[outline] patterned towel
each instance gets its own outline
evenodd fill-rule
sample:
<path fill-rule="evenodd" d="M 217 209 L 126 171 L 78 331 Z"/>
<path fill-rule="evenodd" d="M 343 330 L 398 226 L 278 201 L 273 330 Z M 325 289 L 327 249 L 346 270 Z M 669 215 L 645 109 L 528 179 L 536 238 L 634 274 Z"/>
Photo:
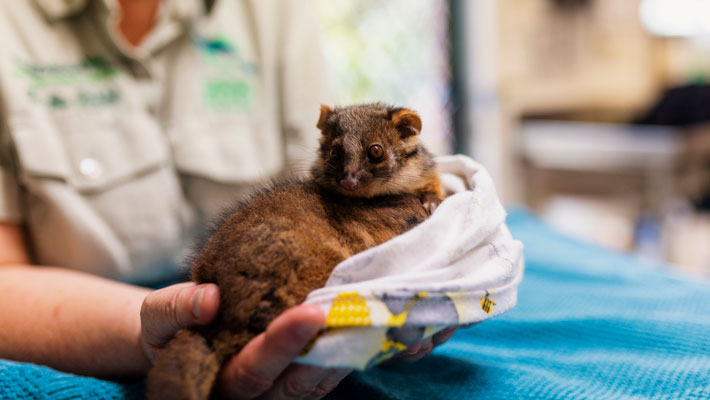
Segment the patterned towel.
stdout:
<path fill-rule="evenodd" d="M 482 166 L 465 156 L 450 156 L 437 159 L 445 189 L 451 194 L 426 221 L 402 235 L 352 257 L 336 266 L 325 286 L 310 293 L 305 303 L 319 305 L 327 315 L 328 328 L 299 361 L 326 367 L 345 367 L 362 369 L 378 364 L 414 343 L 433 334 L 444 327 L 476 323 L 507 311 L 516 304 L 518 285 L 523 275 L 522 244 L 513 238 L 505 225 L 505 212 L 497 196 L 490 176 Z"/>

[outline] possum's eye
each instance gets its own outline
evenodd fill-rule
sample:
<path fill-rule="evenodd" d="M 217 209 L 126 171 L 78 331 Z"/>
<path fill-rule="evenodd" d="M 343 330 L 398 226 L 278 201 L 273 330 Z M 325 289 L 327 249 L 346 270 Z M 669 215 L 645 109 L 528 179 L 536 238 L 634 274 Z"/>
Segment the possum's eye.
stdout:
<path fill-rule="evenodd" d="M 330 149 L 329 154 L 330 158 L 336 158 L 336 157 L 338 153 L 336 148 L 334 147 Z"/>
<path fill-rule="evenodd" d="M 367 151 L 367 155 L 369 160 L 374 163 L 378 163 L 382 161 L 384 155 L 384 151 L 381 145 L 377 144 L 370 145 Z"/>

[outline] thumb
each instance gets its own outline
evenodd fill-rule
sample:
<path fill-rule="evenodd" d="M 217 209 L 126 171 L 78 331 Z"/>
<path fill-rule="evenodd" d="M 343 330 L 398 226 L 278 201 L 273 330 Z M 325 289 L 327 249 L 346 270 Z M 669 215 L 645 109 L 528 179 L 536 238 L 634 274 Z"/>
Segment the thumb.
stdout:
<path fill-rule="evenodd" d="M 144 299 L 141 310 L 141 319 L 142 339 L 145 344 L 153 350 L 164 346 L 181 329 L 196 325 L 203 325 L 212 321 L 216 315 L 219 303 L 219 291 L 217 286 L 213 284 L 207 284 L 197 285 L 192 282 L 169 286 L 152 292 Z"/>

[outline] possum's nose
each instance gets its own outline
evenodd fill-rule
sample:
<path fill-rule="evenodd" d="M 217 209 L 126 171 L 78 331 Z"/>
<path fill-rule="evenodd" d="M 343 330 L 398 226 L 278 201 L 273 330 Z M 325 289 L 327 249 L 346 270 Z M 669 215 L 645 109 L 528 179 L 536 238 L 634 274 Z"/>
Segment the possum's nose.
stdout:
<path fill-rule="evenodd" d="M 351 191 L 352 191 L 356 190 L 359 186 L 359 180 L 352 174 L 348 174 L 345 178 L 340 181 L 341 186 L 346 190 Z"/>

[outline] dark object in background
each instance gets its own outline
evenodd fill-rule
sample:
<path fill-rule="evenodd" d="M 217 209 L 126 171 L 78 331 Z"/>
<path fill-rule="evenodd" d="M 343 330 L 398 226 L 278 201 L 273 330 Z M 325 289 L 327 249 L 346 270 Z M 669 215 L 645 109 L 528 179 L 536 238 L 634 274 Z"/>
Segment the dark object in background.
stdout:
<path fill-rule="evenodd" d="M 682 86 L 671 88 L 665 91 L 657 102 L 650 110 L 634 121 L 635 124 L 654 125 L 663 125 L 681 127 L 685 127 L 698 124 L 705 122 L 710 122 L 710 84 L 692 84 L 690 85 Z"/>
<path fill-rule="evenodd" d="M 551 0 L 554 5 L 560 9 L 565 10 L 570 10 L 570 11 L 584 8 L 588 6 L 593 0 Z"/>
<path fill-rule="evenodd" d="M 687 155 L 681 160 L 681 168 L 685 175 L 695 174 L 701 176 L 707 176 L 710 170 L 710 154 L 707 150 L 708 135 L 710 137 L 710 84 L 692 84 L 671 88 L 665 91 L 655 105 L 648 111 L 634 121 L 635 124 L 672 126 L 693 129 L 684 129 Z M 697 211 L 710 212 L 710 181 L 699 182 L 700 187 L 689 194 Z M 707 125 L 704 129 L 701 125 Z"/>

